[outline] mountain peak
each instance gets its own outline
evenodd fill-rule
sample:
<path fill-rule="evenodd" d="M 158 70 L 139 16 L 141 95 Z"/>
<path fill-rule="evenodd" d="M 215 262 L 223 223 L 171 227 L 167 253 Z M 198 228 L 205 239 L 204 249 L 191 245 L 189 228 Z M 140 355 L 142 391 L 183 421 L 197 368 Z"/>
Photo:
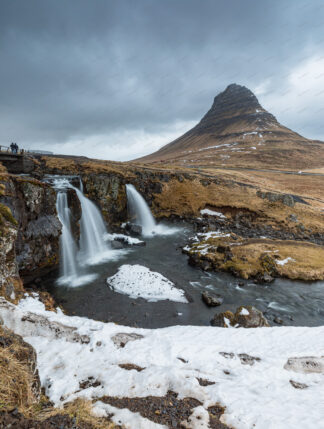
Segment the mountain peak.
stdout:
<path fill-rule="evenodd" d="M 243 122 L 261 126 L 266 123 L 272 122 L 277 122 L 275 117 L 266 111 L 260 104 L 256 96 L 247 87 L 233 83 L 233 84 L 228 85 L 226 89 L 215 97 L 211 108 L 202 119 L 198 125 L 196 131 L 199 133 L 207 130 L 219 134 L 224 129 L 235 122 Z"/>
<path fill-rule="evenodd" d="M 233 83 L 216 96 L 211 107 L 198 124 L 184 134 L 155 153 L 142 158 L 141 161 L 148 162 L 160 162 L 167 161 L 186 166 L 202 165 L 207 166 L 254 166 L 263 166 L 275 165 L 282 168 L 286 168 L 290 165 L 294 167 L 302 168 L 306 165 L 313 165 L 314 155 L 311 151 L 311 147 L 318 155 L 319 159 L 324 159 L 324 143 L 314 143 L 280 124 L 273 115 L 263 108 L 251 90 L 244 86 Z"/>
<path fill-rule="evenodd" d="M 224 98 L 234 98 L 241 101 L 242 102 L 247 102 L 255 104 L 257 106 L 261 107 L 259 103 L 257 98 L 251 90 L 244 86 L 234 83 L 229 85 L 228 85 L 226 89 L 222 92 L 217 95 L 214 100 L 220 100 Z"/>

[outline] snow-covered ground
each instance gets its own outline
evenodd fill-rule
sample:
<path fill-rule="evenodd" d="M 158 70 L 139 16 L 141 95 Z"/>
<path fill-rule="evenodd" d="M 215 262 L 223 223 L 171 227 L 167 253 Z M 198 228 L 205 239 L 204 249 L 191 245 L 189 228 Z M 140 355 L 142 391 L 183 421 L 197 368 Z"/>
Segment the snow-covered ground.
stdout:
<path fill-rule="evenodd" d="M 207 428 L 206 409 L 217 402 L 227 407 L 222 420 L 237 429 L 289 429 L 324 428 L 324 409 L 323 405 L 324 381 L 324 363 L 321 357 L 324 353 L 324 327 L 307 328 L 285 327 L 248 329 L 183 326 L 177 326 L 161 329 L 138 329 L 90 320 L 85 318 L 65 316 L 61 313 L 47 312 L 37 298 L 28 297 L 15 306 L 0 298 L 0 316 L 5 324 L 19 334 L 36 349 L 41 382 L 52 401 L 58 406 L 77 397 L 99 398 L 104 395 L 126 397 L 164 396 L 169 389 L 177 392 L 180 397 L 194 397 L 203 404 L 193 411 L 203 417 L 192 428 Z M 163 428 L 128 410 L 118 410 L 97 401 L 95 408 L 96 414 L 115 413 L 114 418 L 132 429 Z M 100 383 L 97 387 L 80 388 L 80 384 L 91 377 Z M 128 371 L 118 366 L 127 363 L 135 364 L 145 369 L 140 372 L 133 370 Z M 201 386 L 196 378 L 204 378 L 216 384 Z M 258 359 L 243 359 L 241 353 Z M 309 357 L 303 360 L 290 359 L 298 357 Z"/>
<path fill-rule="evenodd" d="M 144 266 L 138 265 L 139 264 L 133 265 L 125 264 L 120 267 L 114 276 L 107 278 L 108 285 L 115 291 L 129 296 L 132 298 L 143 298 L 151 302 L 162 300 L 167 300 L 188 303 L 183 290 L 175 287 L 174 283 L 169 280 L 158 272 L 154 272 Z"/>

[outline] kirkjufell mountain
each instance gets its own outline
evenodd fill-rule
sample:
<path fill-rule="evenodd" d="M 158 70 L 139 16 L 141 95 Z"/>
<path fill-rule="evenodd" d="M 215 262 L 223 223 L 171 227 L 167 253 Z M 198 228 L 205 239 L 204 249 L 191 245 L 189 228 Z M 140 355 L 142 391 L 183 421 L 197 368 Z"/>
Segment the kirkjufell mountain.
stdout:
<path fill-rule="evenodd" d="M 324 166 L 324 142 L 310 140 L 280 124 L 274 116 L 262 107 L 254 93 L 244 86 L 232 84 L 215 97 L 211 108 L 196 126 L 183 135 L 154 153 L 138 160 L 145 163 L 163 162 L 191 166 L 199 165 L 210 166 L 223 166 L 275 168 L 288 169 L 301 169 L 319 167 Z"/>

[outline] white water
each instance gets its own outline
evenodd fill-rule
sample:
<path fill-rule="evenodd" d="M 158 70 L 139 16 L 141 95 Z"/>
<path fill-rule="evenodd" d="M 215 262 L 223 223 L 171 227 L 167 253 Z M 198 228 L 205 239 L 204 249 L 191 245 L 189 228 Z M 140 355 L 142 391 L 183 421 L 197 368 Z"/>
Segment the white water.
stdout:
<path fill-rule="evenodd" d="M 170 228 L 166 226 L 161 224 L 157 224 L 152 214 L 148 205 L 145 200 L 132 184 L 127 184 L 126 187 L 129 214 L 132 222 L 142 227 L 142 236 L 151 236 L 155 234 L 162 235 L 168 235 L 173 234 L 179 231 L 179 228 Z"/>
<path fill-rule="evenodd" d="M 116 251 L 111 250 L 110 245 L 106 242 L 105 237 L 107 234 L 107 230 L 99 210 L 93 202 L 84 196 L 83 192 L 77 188 L 76 188 L 71 185 L 71 188 L 75 190 L 80 201 L 82 212 L 80 230 L 80 250 L 78 255 L 78 259 L 81 264 L 94 265 L 112 258 Z"/>
<path fill-rule="evenodd" d="M 77 261 L 77 253 L 78 249 L 72 234 L 70 217 L 71 218 L 70 208 L 69 210 L 66 188 L 69 182 L 65 181 L 56 183 L 58 188 L 57 201 L 56 205 L 59 219 L 62 225 L 62 232 L 60 238 L 60 278 L 57 280 L 58 284 L 74 287 L 80 286 L 93 280 L 97 276 L 94 274 L 89 274 L 85 273 L 84 269 L 80 267 Z"/>
<path fill-rule="evenodd" d="M 60 265 L 61 275 L 58 280 L 58 284 L 74 287 L 83 285 L 92 281 L 97 277 L 97 274 L 88 274 L 86 271 L 86 265 L 94 265 L 109 259 L 114 259 L 124 252 L 111 249 L 105 238 L 107 231 L 100 212 L 93 202 L 84 196 L 82 191 L 83 187 L 80 178 L 80 190 L 69 183 L 66 178 L 55 180 L 54 185 L 58 192 L 57 197 L 57 209 L 59 218 L 62 224 L 62 233 L 60 239 Z M 80 202 L 82 211 L 80 230 L 80 238 L 79 249 L 74 239 L 71 228 L 71 223 L 70 219 L 71 215 L 68 205 L 66 188 L 71 188 L 75 190 Z"/>
<path fill-rule="evenodd" d="M 68 206 L 67 195 L 66 191 L 59 191 L 57 197 L 57 201 L 56 205 L 59 219 L 62 225 L 62 233 L 60 237 L 61 261 L 61 276 L 65 278 L 73 277 L 77 277 L 77 265 L 76 258 L 77 248 L 73 237 L 71 232 L 70 215 L 70 210 Z"/>
<path fill-rule="evenodd" d="M 133 185 L 127 183 L 126 188 L 128 202 L 128 206 L 131 218 L 135 219 L 135 223 L 141 226 L 143 235 L 152 235 L 154 232 L 156 227 L 156 223 L 154 218 L 145 200 L 135 188 Z"/>

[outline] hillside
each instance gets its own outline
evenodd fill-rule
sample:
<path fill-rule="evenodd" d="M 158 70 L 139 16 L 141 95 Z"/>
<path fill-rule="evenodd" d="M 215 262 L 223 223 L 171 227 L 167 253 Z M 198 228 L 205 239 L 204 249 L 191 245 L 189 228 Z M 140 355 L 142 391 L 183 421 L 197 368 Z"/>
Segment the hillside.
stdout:
<path fill-rule="evenodd" d="M 274 116 L 263 108 L 254 94 L 246 87 L 235 84 L 231 84 L 222 92 L 215 97 L 212 107 L 195 127 L 174 141 L 163 147 L 157 152 L 137 160 L 143 163 L 159 163 L 163 162 L 188 166 L 222 166 L 258 168 L 299 169 L 322 167 L 324 163 L 324 142 L 310 140 L 287 128 L 280 124 Z"/>

